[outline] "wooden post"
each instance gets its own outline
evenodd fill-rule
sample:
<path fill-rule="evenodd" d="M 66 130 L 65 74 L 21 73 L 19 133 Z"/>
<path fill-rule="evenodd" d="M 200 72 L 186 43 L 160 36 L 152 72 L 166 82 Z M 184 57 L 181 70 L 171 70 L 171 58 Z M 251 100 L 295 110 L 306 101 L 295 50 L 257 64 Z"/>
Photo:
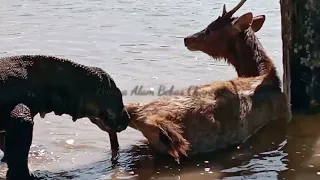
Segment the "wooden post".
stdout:
<path fill-rule="evenodd" d="M 320 0 L 280 0 L 281 8 L 282 37 L 283 45 L 283 65 L 284 69 L 283 84 L 283 90 L 291 104 L 292 110 L 304 110 L 308 109 L 313 105 L 320 104 Z"/>

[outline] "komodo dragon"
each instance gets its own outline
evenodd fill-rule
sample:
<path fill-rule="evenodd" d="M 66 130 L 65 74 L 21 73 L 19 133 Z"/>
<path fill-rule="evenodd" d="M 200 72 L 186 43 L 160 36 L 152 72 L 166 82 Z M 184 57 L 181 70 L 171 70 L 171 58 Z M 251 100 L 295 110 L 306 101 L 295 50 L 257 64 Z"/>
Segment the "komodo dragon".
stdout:
<path fill-rule="evenodd" d="M 127 128 L 130 118 L 124 105 L 121 92 L 109 74 L 99 68 L 86 66 L 64 59 L 51 56 L 35 55 L 23 55 L 0 58 L 0 119 L 0 125 L 2 144 L 2 149 L 5 153 L 4 159 L 8 166 L 7 179 L 12 180 L 25 180 L 32 179 L 28 167 L 28 154 L 32 142 L 33 124 L 33 118 L 38 112 L 43 119 L 45 114 L 53 111 L 56 115 L 69 114 L 73 121 L 85 117 L 89 118 L 91 122 L 95 124 L 101 129 L 109 133 L 110 140 L 112 149 L 118 149 L 119 146 L 116 132 L 121 132 Z"/>

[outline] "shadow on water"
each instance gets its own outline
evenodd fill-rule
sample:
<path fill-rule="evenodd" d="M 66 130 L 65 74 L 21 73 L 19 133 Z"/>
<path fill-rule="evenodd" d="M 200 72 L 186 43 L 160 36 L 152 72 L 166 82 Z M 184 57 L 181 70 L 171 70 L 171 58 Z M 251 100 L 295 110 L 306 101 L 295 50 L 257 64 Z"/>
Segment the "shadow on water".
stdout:
<path fill-rule="evenodd" d="M 65 179 L 135 179 L 139 180 L 154 179 L 211 179 L 316 179 L 320 178 L 320 141 L 318 141 L 320 133 L 320 115 L 306 116 L 295 115 L 289 124 L 285 124 L 285 120 L 279 119 L 272 122 L 260 130 L 259 132 L 240 147 L 231 148 L 220 152 L 203 154 L 196 156 L 192 156 L 187 159 L 182 159 L 180 165 L 173 161 L 169 156 L 157 155 L 144 143 L 138 145 L 134 145 L 129 149 L 120 150 L 118 157 L 112 160 L 109 154 L 101 160 L 84 166 L 79 166 L 75 169 L 57 172 L 43 171 L 36 171 L 33 173 L 44 179 L 60 180 Z"/>

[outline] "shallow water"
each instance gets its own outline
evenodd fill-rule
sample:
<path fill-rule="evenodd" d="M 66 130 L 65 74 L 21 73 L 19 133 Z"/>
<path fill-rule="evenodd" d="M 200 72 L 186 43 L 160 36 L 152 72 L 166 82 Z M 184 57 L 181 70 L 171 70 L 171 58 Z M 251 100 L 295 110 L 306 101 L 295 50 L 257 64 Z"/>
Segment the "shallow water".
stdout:
<path fill-rule="evenodd" d="M 188 51 L 183 45 L 183 37 L 202 29 L 222 12 L 222 2 L 207 0 L 202 1 L 188 0 L 151 0 L 147 1 L 133 0 L 84 0 L 80 1 L 72 0 L 2 0 L 0 6 L 0 56 L 27 54 L 45 54 L 68 58 L 82 64 L 98 66 L 110 73 L 120 88 L 130 94 L 124 97 L 124 102 L 149 101 L 159 97 L 130 95 L 131 90 L 137 86 L 143 86 L 143 90 L 158 89 L 160 84 L 177 89 L 218 80 L 225 80 L 236 77 L 234 69 L 221 62 L 215 62 L 206 55 Z M 315 179 L 320 177 L 317 173 L 319 169 L 320 146 L 318 146 L 318 139 L 320 123 L 316 117 L 296 117 L 288 126 L 284 126 L 280 120 L 261 130 L 259 134 L 239 149 L 233 149 L 225 152 L 192 157 L 178 165 L 169 158 L 154 156 L 144 141 L 145 139 L 140 133 L 130 128 L 119 134 L 120 155 L 112 161 L 108 135 L 93 125 L 85 118 L 73 123 L 69 116 L 58 117 L 50 113 L 44 120 L 36 116 L 34 139 L 30 154 L 30 168 L 36 174 L 47 179 L 178 179 L 306 179 Z M 265 14 L 267 18 L 264 26 L 257 34 L 268 53 L 273 60 L 282 76 L 281 46 L 280 7 L 278 0 L 253 0 L 247 2 L 236 15 L 250 11 L 256 15 Z M 227 10 L 233 7 L 238 1 L 226 0 Z M 6 170 L 6 164 L 0 164 L 2 178 Z"/>

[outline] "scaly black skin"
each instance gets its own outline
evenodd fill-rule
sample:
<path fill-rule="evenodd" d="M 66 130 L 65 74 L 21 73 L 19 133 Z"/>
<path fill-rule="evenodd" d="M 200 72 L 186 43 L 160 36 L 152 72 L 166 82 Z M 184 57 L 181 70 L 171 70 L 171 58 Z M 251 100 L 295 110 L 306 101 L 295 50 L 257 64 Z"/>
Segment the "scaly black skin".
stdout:
<path fill-rule="evenodd" d="M 4 159 L 8 164 L 8 175 L 9 179 L 25 179 L 30 176 L 26 162 L 25 152 L 29 150 L 32 140 L 33 117 L 39 113 L 41 117 L 53 111 L 56 115 L 69 114 L 75 122 L 79 118 L 87 117 L 102 130 L 109 133 L 112 150 L 117 150 L 119 145 L 116 132 L 120 132 L 128 126 L 130 118 L 124 106 L 121 92 L 111 77 L 106 72 L 99 68 L 81 65 L 66 59 L 59 58 L 51 56 L 35 55 L 23 55 L 0 58 L 0 130 L 6 133 L 0 133 L 0 141 L 4 142 L 0 147 L 5 153 Z M 27 115 L 24 116 L 11 116 L 20 109 Z M 32 125 L 25 125 L 29 121 Z"/>
<path fill-rule="evenodd" d="M 33 120 L 31 116 L 31 112 L 29 108 L 23 104 L 18 104 L 11 112 L 9 117 L 6 118 L 11 122 L 7 125 L 5 134 L 6 138 L 5 146 L 6 158 L 6 162 L 8 166 L 8 170 L 6 175 L 6 179 L 11 180 L 16 180 L 20 179 L 29 180 L 33 179 L 29 172 L 28 165 L 28 155 L 32 141 L 33 129 L 34 124 Z"/>

